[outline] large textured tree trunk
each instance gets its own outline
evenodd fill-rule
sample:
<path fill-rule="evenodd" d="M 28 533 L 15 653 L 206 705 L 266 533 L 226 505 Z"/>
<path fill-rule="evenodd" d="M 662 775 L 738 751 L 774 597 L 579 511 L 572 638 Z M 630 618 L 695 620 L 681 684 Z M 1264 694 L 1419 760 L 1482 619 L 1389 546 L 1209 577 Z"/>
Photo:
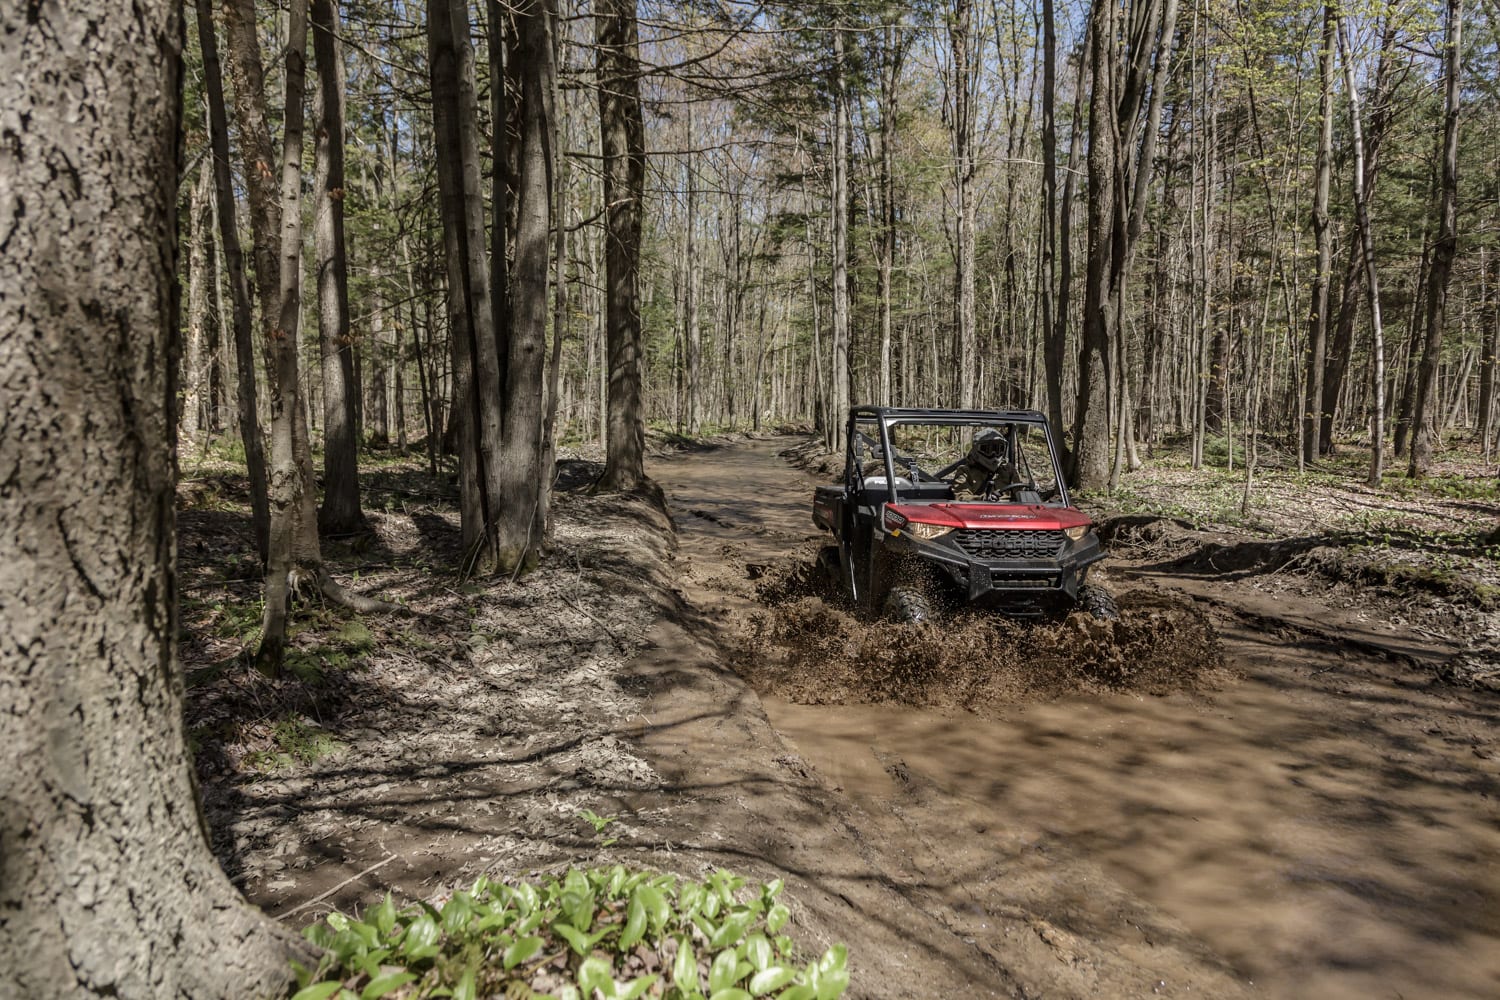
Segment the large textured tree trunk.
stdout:
<path fill-rule="evenodd" d="M 344 218 L 344 97 L 343 72 L 336 30 L 339 22 L 334 0 L 312 0 L 313 46 L 318 79 L 314 237 L 316 246 L 320 352 L 323 383 L 324 442 L 324 501 L 318 513 L 318 529 L 328 535 L 352 535 L 367 529 L 359 497 L 353 353 L 350 327 Z"/>
<path fill-rule="evenodd" d="M 1427 475 L 1440 434 L 1438 373 L 1449 285 L 1457 247 L 1458 135 L 1463 7 L 1462 0 L 1447 0 L 1447 10 L 1444 49 L 1445 103 L 1438 210 L 1438 228 L 1427 285 L 1426 314 L 1426 335 L 1417 377 L 1412 440 L 1408 474 L 1414 478 Z"/>
<path fill-rule="evenodd" d="M 282 993 L 294 939 L 247 905 L 224 876 L 208 847 L 197 804 L 182 715 L 183 679 L 175 648 L 178 627 L 174 519 L 177 322 L 175 193 L 182 25 L 176 3 L 80 0 L 67 6 L 11 4 L 0 13 L 0 126 L 7 154 L 0 157 L 0 366 L 7 388 L 0 396 L 0 465 L 8 485 L 0 494 L 0 823 L 0 923 L 7 997 L 215 998 Z"/>
<path fill-rule="evenodd" d="M 644 437 L 642 387 L 642 346 L 638 285 L 645 164 L 645 143 L 640 94 L 637 15 L 635 0 L 598 0 L 595 10 L 604 200 L 606 208 L 605 263 L 608 392 L 607 401 L 606 467 L 597 487 L 606 490 L 630 490 L 644 479 Z"/>
<path fill-rule="evenodd" d="M 302 209 L 301 204 L 306 50 L 308 23 L 307 0 L 291 0 L 283 63 L 286 75 L 280 210 L 281 232 L 278 287 L 281 295 L 275 327 L 269 331 L 270 379 L 270 492 L 271 524 L 261 641 L 256 660 L 261 669 L 274 675 L 281 670 L 287 637 L 290 595 L 305 585 L 317 587 L 323 577 L 306 410 L 300 391 L 298 345 L 301 310 Z"/>
<path fill-rule="evenodd" d="M 1310 463 L 1317 458 L 1318 451 L 1330 302 L 1330 287 L 1332 263 L 1332 236 L 1329 217 L 1332 165 L 1332 144 L 1334 111 L 1335 15 L 1332 3 L 1325 5 L 1321 45 L 1319 51 L 1320 109 L 1320 131 L 1316 162 L 1314 198 L 1310 223 L 1316 243 L 1317 261 L 1310 297 L 1301 438 L 1302 460 Z"/>

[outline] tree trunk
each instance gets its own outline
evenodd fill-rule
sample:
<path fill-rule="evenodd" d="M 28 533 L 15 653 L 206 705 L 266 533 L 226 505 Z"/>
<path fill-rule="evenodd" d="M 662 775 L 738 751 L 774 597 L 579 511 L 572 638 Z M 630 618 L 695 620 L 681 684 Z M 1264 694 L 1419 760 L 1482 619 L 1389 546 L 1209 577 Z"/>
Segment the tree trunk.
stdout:
<path fill-rule="evenodd" d="M 1379 486 L 1383 473 L 1383 444 L 1385 424 L 1385 361 L 1379 285 L 1365 184 L 1365 153 L 1359 95 L 1355 79 L 1351 53 L 1342 23 L 1335 26 L 1338 33 L 1349 105 L 1350 123 L 1354 153 L 1353 194 L 1361 252 L 1365 274 L 1367 299 L 1371 315 L 1372 345 L 1372 386 L 1374 398 L 1371 441 L 1371 461 L 1368 482 L 1371 486 Z"/>
<path fill-rule="evenodd" d="M 195 0 L 198 30 L 209 113 L 211 149 L 214 169 L 216 209 L 233 309 L 232 317 L 236 364 L 236 412 L 247 464 L 253 525 L 258 555 L 263 565 L 268 556 L 269 522 L 268 481 L 259 422 L 251 297 L 238 232 L 237 211 L 229 153 L 227 114 L 212 13 L 212 0 Z"/>
<path fill-rule="evenodd" d="M 1302 461 L 1311 462 L 1317 458 L 1322 417 L 1324 372 L 1327 362 L 1327 333 L 1330 308 L 1330 287 L 1332 260 L 1332 236 L 1329 217 L 1332 164 L 1333 106 L 1336 15 L 1332 3 L 1325 5 L 1321 45 L 1318 53 L 1320 88 L 1320 129 L 1315 171 L 1314 200 L 1310 222 L 1316 243 L 1317 265 L 1313 278 L 1308 326 L 1309 331 L 1304 384 L 1305 393 L 1302 420 Z"/>
<path fill-rule="evenodd" d="M 604 203 L 606 208 L 605 258 L 607 374 L 606 467 L 596 487 L 602 490 L 632 490 L 645 478 L 642 385 L 643 364 L 638 280 L 645 173 L 645 139 L 640 94 L 640 70 L 635 0 L 598 0 L 595 11 Z"/>
<path fill-rule="evenodd" d="M 551 471 L 543 469 L 543 384 L 549 302 L 548 293 L 549 237 L 551 218 L 555 65 L 549 27 L 555 13 L 547 0 L 523 0 L 513 7 L 517 44 L 506 63 L 518 77 L 514 89 L 520 100 L 519 171 L 517 191 L 514 287 L 508 299 L 512 312 L 508 322 L 502 441 L 498 457 L 499 511 L 494 571 L 513 574 L 532 566 L 539 560 L 548 512 L 543 507 L 542 481 Z"/>
<path fill-rule="evenodd" d="M 976 236 L 972 188 L 975 172 L 973 149 L 975 127 L 973 57 L 970 46 L 972 33 L 973 11 L 971 0 L 952 0 L 947 29 L 951 57 L 948 104 L 954 185 L 955 260 L 954 281 L 954 325 L 957 335 L 958 360 L 956 401 L 961 410 L 974 408 L 978 379 L 978 361 L 976 335 L 974 268 Z"/>
<path fill-rule="evenodd" d="M 543 446 L 540 506 L 545 515 L 543 522 L 544 537 L 550 542 L 555 525 L 551 505 L 556 477 L 557 442 L 564 343 L 567 337 L 569 308 L 567 203 L 570 185 L 570 164 L 566 155 L 556 155 L 563 147 L 566 135 L 566 108 L 557 74 L 561 51 L 561 35 L 555 5 L 549 12 L 548 27 L 552 64 L 553 151 L 555 158 L 555 171 L 552 183 L 554 199 L 553 248 L 553 337 L 547 371 L 547 392 L 543 428 Z"/>
<path fill-rule="evenodd" d="M 319 341 L 323 387 L 324 441 L 324 499 L 318 514 L 318 529 L 328 536 L 348 536 L 367 530 L 359 495 L 352 337 L 350 328 L 344 218 L 344 88 L 335 0 L 312 0 L 313 46 L 318 79 L 317 98 L 318 125 L 316 134 L 315 231 L 319 317 Z"/>
<path fill-rule="evenodd" d="M 832 153 L 830 203 L 832 270 L 830 342 L 831 374 L 828 421 L 824 437 L 830 451 L 840 447 L 850 404 L 850 308 L 848 274 L 848 149 L 847 142 L 849 118 L 844 26 L 837 20 L 833 29 L 833 59 L 831 84 L 833 105 L 830 141 Z"/>
<path fill-rule="evenodd" d="M 254 0 L 225 0 L 223 7 L 240 147 L 244 168 L 244 181 L 249 205 L 257 295 L 259 302 L 263 352 L 269 377 L 275 344 L 274 335 L 282 303 L 278 260 L 281 218 L 281 208 L 275 179 L 276 163 L 268 121 L 264 74 Z"/>
<path fill-rule="evenodd" d="M 208 207 L 211 164 L 206 161 L 201 164 L 189 201 L 189 241 L 187 333 L 186 354 L 183 372 L 183 411 L 180 415 L 180 434 L 193 441 L 207 427 L 204 417 L 205 363 L 207 335 L 209 290 L 208 280 L 210 245 L 208 239 Z"/>
<path fill-rule="evenodd" d="M 1398 380 L 1400 389 L 1393 402 L 1394 408 L 1393 451 L 1397 457 L 1406 454 L 1414 426 L 1418 372 L 1425 336 L 1424 322 L 1427 284 L 1431 269 L 1432 247 L 1430 227 L 1424 227 L 1422 234 L 1422 253 L 1412 281 L 1413 293 L 1408 321 L 1404 353 L 1398 349 L 1398 355 L 1404 355 L 1402 375 Z"/>
<path fill-rule="evenodd" d="M 291 0 L 283 63 L 286 75 L 281 198 L 280 306 L 276 326 L 269 333 L 272 376 L 270 383 L 270 541 L 265 586 L 262 638 L 256 658 L 258 667 L 274 676 L 280 672 L 284 656 L 291 594 L 306 584 L 316 588 L 322 576 L 307 417 L 300 390 L 298 344 L 301 309 L 301 260 L 302 244 L 301 203 L 306 51 L 308 21 L 306 0 Z"/>
<path fill-rule="evenodd" d="M 461 535 L 465 554 L 462 572 L 490 573 L 498 546 L 500 484 L 497 464 L 502 422 L 498 355 L 490 293 L 490 273 L 485 252 L 485 221 L 480 178 L 476 91 L 467 4 L 460 0 L 435 0 L 429 7 L 429 45 L 440 201 L 448 279 L 448 300 L 454 405 L 448 422 L 455 429 L 460 473 Z"/>
<path fill-rule="evenodd" d="M 1064 441 L 1062 402 L 1062 371 L 1066 353 L 1066 341 L 1058 342 L 1060 329 L 1064 331 L 1056 316 L 1057 312 L 1066 312 L 1067 304 L 1057 299 L 1057 167 L 1055 107 L 1056 75 L 1056 36 L 1054 0 L 1042 0 L 1042 59 L 1043 63 L 1042 102 L 1042 184 L 1040 269 L 1042 350 L 1048 413 L 1054 442 L 1061 446 Z"/>
<path fill-rule="evenodd" d="M 0 464 L 9 479 L 0 499 L 0 820 L 0 911 L 4 926 L 7 995 L 41 997 L 204 998 L 283 994 L 289 979 L 287 957 L 300 951 L 292 935 L 246 904 L 221 871 L 206 842 L 183 721 L 183 674 L 175 651 L 178 631 L 174 506 L 177 372 L 176 195 L 182 24 L 176 3 L 81 1 L 67 5 L 9 5 L 0 15 L 0 128 L 7 138 L 0 162 L 0 364 L 8 389 L 0 398 Z M 43 80 L 87 81 L 87 87 L 39 86 Z"/>
<path fill-rule="evenodd" d="M 1353 350 L 1355 327 L 1364 278 L 1363 259 L 1357 234 L 1351 241 L 1340 296 L 1340 303 L 1331 341 L 1327 349 L 1325 371 L 1323 377 L 1318 445 L 1319 455 L 1330 455 L 1334 452 L 1333 431 L 1340 394 Z"/>
<path fill-rule="evenodd" d="M 694 126 L 694 105 L 687 106 L 687 140 L 689 148 L 686 158 L 686 211 L 685 232 L 686 252 L 685 299 L 684 303 L 687 430 L 689 434 L 698 434 L 702 420 L 702 335 L 700 312 L 702 269 L 697 246 L 698 216 L 698 166 L 696 153 L 692 148 L 697 142 Z"/>
<path fill-rule="evenodd" d="M 1323 378 L 1322 413 L 1319 431 L 1319 454 L 1328 455 L 1334 451 L 1332 435 L 1347 370 L 1352 355 L 1359 300 L 1364 278 L 1362 249 L 1356 232 L 1351 244 L 1341 291 L 1339 310 Z M 1372 101 L 1372 113 L 1364 131 L 1365 165 L 1362 181 L 1367 206 L 1372 203 L 1379 174 L 1380 153 L 1386 129 L 1394 118 L 1398 102 L 1393 100 L 1394 88 L 1399 81 L 1394 54 L 1399 18 L 1387 14 L 1384 19 Z"/>
<path fill-rule="evenodd" d="M 390 377 L 393 373 L 399 386 L 401 365 L 388 342 L 385 301 L 385 268 L 379 264 L 372 264 L 370 271 L 370 325 L 368 347 L 364 353 L 367 375 L 364 381 L 364 409 L 366 417 L 366 440 L 385 447 L 391 440 L 391 407 L 389 397 L 392 390 Z M 398 424 L 401 420 L 398 402 L 396 407 Z"/>
<path fill-rule="evenodd" d="M 1485 286 L 1486 296 L 1482 302 L 1480 323 L 1482 328 L 1480 356 L 1478 360 L 1479 370 L 1479 390 L 1477 412 L 1478 439 L 1483 450 L 1491 439 L 1493 429 L 1497 355 L 1500 350 L 1500 301 L 1500 252 L 1491 251 L 1490 268 Z"/>
<path fill-rule="evenodd" d="M 893 326 L 892 275 L 897 243 L 894 155 L 901 66 L 905 44 L 895 23 L 888 21 L 882 27 L 883 44 L 882 49 L 883 61 L 880 67 L 880 137 L 879 196 L 881 219 L 877 281 L 877 292 L 880 315 L 879 402 L 883 405 L 892 405 L 892 332 Z"/>
<path fill-rule="evenodd" d="M 1115 317 L 1112 307 L 1111 274 L 1115 235 L 1118 158 L 1121 146 L 1120 125 L 1116 108 L 1114 50 L 1115 6 L 1107 0 L 1095 0 L 1091 14 L 1089 59 L 1092 79 L 1087 167 L 1089 183 L 1087 221 L 1088 258 L 1086 263 L 1082 337 L 1078 363 L 1079 384 L 1074 429 L 1073 484 L 1084 489 L 1105 485 L 1109 470 L 1109 426 L 1106 416 L 1112 384 L 1112 341 Z"/>
<path fill-rule="evenodd" d="M 1417 379 L 1411 451 L 1407 475 L 1415 479 L 1427 475 L 1440 435 L 1438 375 L 1449 286 L 1457 246 L 1458 134 L 1463 7 L 1462 0 L 1448 0 L 1444 46 L 1445 101 L 1438 211 L 1438 228 L 1427 285 L 1426 314 L 1426 334 Z"/>

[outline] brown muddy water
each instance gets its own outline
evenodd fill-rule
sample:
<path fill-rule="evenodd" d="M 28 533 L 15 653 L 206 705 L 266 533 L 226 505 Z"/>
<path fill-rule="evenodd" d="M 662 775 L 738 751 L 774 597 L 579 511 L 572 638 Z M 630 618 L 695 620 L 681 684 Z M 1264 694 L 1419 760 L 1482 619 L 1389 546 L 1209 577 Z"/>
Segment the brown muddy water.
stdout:
<path fill-rule="evenodd" d="M 949 622 L 912 629 L 855 620 L 802 585 L 801 567 L 821 540 L 809 517 L 812 480 L 776 456 L 792 439 L 774 439 L 657 461 L 650 471 L 665 488 L 680 535 L 679 566 L 686 598 L 727 624 L 726 656 L 760 692 L 772 723 L 819 773 L 875 817 L 898 814 L 917 854 L 933 850 L 922 823 L 971 832 L 950 848 L 969 864 L 1004 868 L 1020 845 L 1055 844 L 1098 865 L 1105 875 L 1192 933 L 1264 996 L 1282 998 L 1498 997 L 1500 982 L 1500 698 L 1433 685 L 1416 668 L 1368 653 L 1345 637 L 1336 613 L 1300 608 L 1327 624 L 1318 634 L 1278 626 L 1277 606 L 1227 584 L 1213 615 L 1171 590 L 1171 578 L 1154 576 L 1155 589 L 1128 581 L 1128 565 L 1108 569 L 1126 620 L 1112 630 L 1075 620 L 1048 627 Z M 1045 916 L 1085 936 L 1118 920 L 1103 895 L 1078 885 L 1067 892 L 1068 911 Z"/>

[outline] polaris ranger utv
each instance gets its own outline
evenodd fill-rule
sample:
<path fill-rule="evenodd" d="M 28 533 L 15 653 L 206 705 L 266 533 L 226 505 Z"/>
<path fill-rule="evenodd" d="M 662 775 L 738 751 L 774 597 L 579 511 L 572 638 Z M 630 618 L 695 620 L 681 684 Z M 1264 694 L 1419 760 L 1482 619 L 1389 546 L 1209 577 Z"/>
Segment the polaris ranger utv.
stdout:
<path fill-rule="evenodd" d="M 1077 608 L 1100 618 L 1115 619 L 1119 613 L 1108 591 L 1085 583 L 1090 566 L 1105 557 L 1090 518 L 1071 505 L 1048 422 L 1040 412 L 917 409 L 861 406 L 851 409 L 846 430 L 846 463 L 842 484 L 816 487 L 813 506 L 814 524 L 833 533 L 836 543 L 819 552 L 820 568 L 859 610 L 909 622 L 928 620 L 945 607 L 975 606 L 1017 617 L 1042 618 L 1059 616 Z"/>

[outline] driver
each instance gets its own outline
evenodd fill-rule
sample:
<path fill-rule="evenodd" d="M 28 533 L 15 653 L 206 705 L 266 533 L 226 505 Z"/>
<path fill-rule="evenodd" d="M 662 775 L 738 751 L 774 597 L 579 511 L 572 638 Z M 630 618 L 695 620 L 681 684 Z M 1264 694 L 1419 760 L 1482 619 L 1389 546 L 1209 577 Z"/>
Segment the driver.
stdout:
<path fill-rule="evenodd" d="M 1014 482 L 1014 467 L 1010 460 L 1009 448 L 1006 439 L 996 430 L 986 428 L 977 435 L 968 453 L 954 474 L 953 487 L 955 498 L 960 500 L 985 499 L 997 485 L 1004 486 Z"/>

